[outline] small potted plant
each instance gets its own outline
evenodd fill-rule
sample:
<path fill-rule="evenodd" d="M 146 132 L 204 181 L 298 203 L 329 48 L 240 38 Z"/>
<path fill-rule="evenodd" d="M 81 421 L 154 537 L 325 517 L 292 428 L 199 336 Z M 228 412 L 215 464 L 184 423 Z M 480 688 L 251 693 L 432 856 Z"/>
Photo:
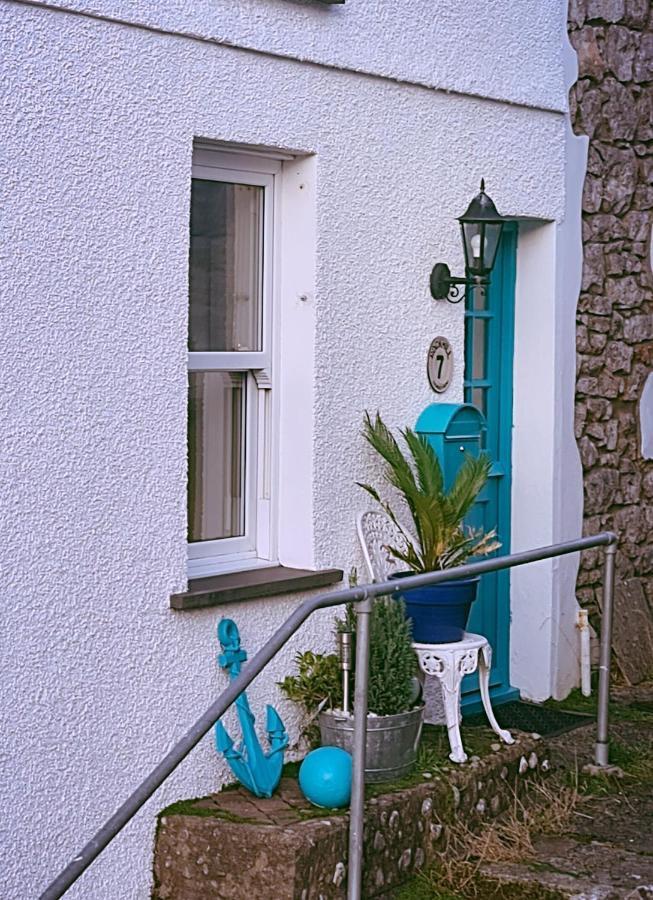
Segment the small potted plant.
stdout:
<path fill-rule="evenodd" d="M 464 564 L 470 557 L 487 555 L 500 547 L 494 530 L 487 532 L 466 527 L 463 522 L 489 477 L 491 462 L 486 453 L 475 457 L 467 454 L 449 490 L 445 488 L 442 469 L 437 456 L 427 439 L 408 428 L 400 432 L 409 452 L 404 453 L 378 413 L 374 419 L 366 412 L 362 434 L 383 461 L 385 482 L 394 489 L 412 521 L 414 536 L 401 523 L 401 518 L 376 488 L 368 484 L 359 484 L 381 507 L 396 527 L 399 538 L 397 543 L 387 547 L 388 552 L 406 565 L 406 570 L 392 577 L 399 577 L 447 569 Z M 413 622 L 413 640 L 418 643 L 439 643 L 456 641 L 462 638 L 471 606 L 476 597 L 479 577 L 408 590 L 403 595 L 407 615 Z"/>
<path fill-rule="evenodd" d="M 318 746 L 320 741 L 320 733 L 317 721 L 318 716 L 324 708 L 343 708 L 343 685 L 339 659 L 336 654 L 321 654 L 310 651 L 296 653 L 295 660 L 296 674 L 287 676 L 278 685 L 287 698 L 296 703 L 302 708 L 305 717 L 302 725 L 300 739 L 304 738 L 311 748 Z"/>
<path fill-rule="evenodd" d="M 369 782 L 382 782 L 402 777 L 410 771 L 415 761 L 421 735 L 424 706 L 419 700 L 420 690 L 416 676 L 417 660 L 413 650 L 410 621 L 406 618 L 402 602 L 382 597 L 374 602 L 370 619 L 370 648 L 367 735 L 365 780 Z M 338 746 L 352 753 L 353 743 L 354 717 L 340 687 L 336 687 L 334 669 L 340 665 L 337 655 L 320 656 L 301 654 L 297 657 L 299 673 L 286 678 L 279 686 L 288 697 L 303 704 L 311 722 L 318 711 L 321 745 Z M 348 611 L 347 619 L 338 623 L 339 628 L 355 633 L 355 617 Z"/>

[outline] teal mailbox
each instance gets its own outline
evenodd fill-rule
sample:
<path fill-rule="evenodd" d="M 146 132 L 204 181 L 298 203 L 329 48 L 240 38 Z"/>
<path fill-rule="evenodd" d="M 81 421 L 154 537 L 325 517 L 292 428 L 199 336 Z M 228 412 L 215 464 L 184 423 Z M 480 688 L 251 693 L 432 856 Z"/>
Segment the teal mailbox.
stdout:
<path fill-rule="evenodd" d="M 484 416 L 472 404 L 455 404 L 435 403 L 428 406 L 419 416 L 416 426 L 417 433 L 426 437 L 438 456 L 443 470 L 445 487 L 449 487 L 464 459 L 466 452 L 476 457 L 484 447 L 486 426 Z"/>

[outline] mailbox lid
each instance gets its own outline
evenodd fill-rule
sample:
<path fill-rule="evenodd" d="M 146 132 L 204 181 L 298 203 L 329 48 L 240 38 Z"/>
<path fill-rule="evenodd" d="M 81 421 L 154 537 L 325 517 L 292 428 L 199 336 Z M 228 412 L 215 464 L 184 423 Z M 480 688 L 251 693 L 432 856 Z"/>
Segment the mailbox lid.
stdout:
<path fill-rule="evenodd" d="M 463 403 L 455 404 L 433 403 L 424 409 L 417 420 L 416 432 L 426 435 L 441 435 L 445 441 L 454 441 L 467 440 L 471 443 L 477 443 L 486 429 L 485 418 L 475 406 Z"/>

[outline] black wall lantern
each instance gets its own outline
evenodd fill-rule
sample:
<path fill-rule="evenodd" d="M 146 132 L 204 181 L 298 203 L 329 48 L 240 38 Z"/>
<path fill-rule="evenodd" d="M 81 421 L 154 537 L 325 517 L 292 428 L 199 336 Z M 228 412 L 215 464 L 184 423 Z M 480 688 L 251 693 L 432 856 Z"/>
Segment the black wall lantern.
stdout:
<path fill-rule="evenodd" d="M 464 295 L 459 286 L 486 286 L 494 264 L 504 222 L 508 220 L 499 214 L 492 199 L 485 193 L 485 182 L 481 179 L 480 192 L 471 202 L 466 212 L 458 220 L 461 225 L 465 257 L 466 278 L 453 277 L 447 264 L 439 263 L 434 266 L 430 279 L 430 288 L 433 298 L 438 300 L 447 299 L 454 303 L 460 302 Z"/>

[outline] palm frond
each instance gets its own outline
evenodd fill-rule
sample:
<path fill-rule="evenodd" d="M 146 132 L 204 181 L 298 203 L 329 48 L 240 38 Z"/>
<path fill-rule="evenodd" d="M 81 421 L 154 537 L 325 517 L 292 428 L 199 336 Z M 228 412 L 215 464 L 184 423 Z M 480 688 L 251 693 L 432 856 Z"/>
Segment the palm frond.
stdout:
<path fill-rule="evenodd" d="M 478 556 L 483 556 L 488 555 L 501 547 L 501 543 L 496 539 L 496 530 L 493 529 L 492 531 L 475 535 L 476 542 L 473 551 L 473 555 Z"/>
<path fill-rule="evenodd" d="M 366 439 L 386 463 L 384 475 L 387 481 L 399 490 L 411 509 L 415 495 L 419 492 L 412 469 L 403 454 L 393 435 L 383 422 L 378 412 L 374 421 L 366 411 L 363 434 Z"/>
<path fill-rule="evenodd" d="M 382 502 L 378 491 L 372 486 L 366 483 L 356 482 L 356 485 L 371 495 L 373 499 L 380 503 Z"/>
<path fill-rule="evenodd" d="M 441 557 L 441 569 L 452 568 L 458 565 L 462 565 L 473 553 L 474 543 L 474 538 L 470 537 L 463 537 L 461 531 L 461 536 L 454 544 L 454 541 Z"/>
<path fill-rule="evenodd" d="M 415 527 L 422 551 L 422 557 L 424 562 L 425 570 L 429 570 L 433 566 L 437 567 L 435 559 L 439 552 L 439 547 L 446 542 L 450 528 L 445 516 L 446 508 L 441 498 L 420 496 L 416 498 L 413 515 Z"/>
<path fill-rule="evenodd" d="M 416 572 L 423 571 L 420 555 L 413 544 L 409 543 L 405 550 L 389 545 L 386 548 L 392 557 L 406 563 L 410 569 Z"/>
<path fill-rule="evenodd" d="M 406 428 L 402 433 L 414 461 L 419 485 L 422 491 L 430 497 L 441 497 L 444 487 L 443 474 L 439 460 L 433 448 L 426 438 L 416 433 L 410 428 Z"/>
<path fill-rule="evenodd" d="M 464 519 L 487 481 L 491 468 L 491 460 L 487 454 L 482 454 L 477 457 L 465 453 L 464 461 L 457 473 L 454 482 L 449 491 L 447 501 L 453 518 L 460 522 Z"/>
<path fill-rule="evenodd" d="M 445 490 L 442 469 L 436 453 L 426 438 L 407 427 L 401 433 L 409 452 L 405 454 L 377 412 L 374 420 L 366 411 L 363 426 L 363 436 L 384 461 L 383 475 L 386 482 L 398 491 L 411 516 L 415 532 L 415 540 L 406 532 L 389 503 L 374 486 L 364 483 L 358 483 L 380 506 L 396 527 L 401 537 L 401 546 L 388 546 L 388 552 L 415 572 L 432 571 L 460 565 L 471 556 L 487 555 L 500 547 L 495 533 L 463 527 L 463 521 L 486 482 L 491 468 L 491 461 L 485 453 L 477 458 L 467 454 L 450 490 Z"/>

